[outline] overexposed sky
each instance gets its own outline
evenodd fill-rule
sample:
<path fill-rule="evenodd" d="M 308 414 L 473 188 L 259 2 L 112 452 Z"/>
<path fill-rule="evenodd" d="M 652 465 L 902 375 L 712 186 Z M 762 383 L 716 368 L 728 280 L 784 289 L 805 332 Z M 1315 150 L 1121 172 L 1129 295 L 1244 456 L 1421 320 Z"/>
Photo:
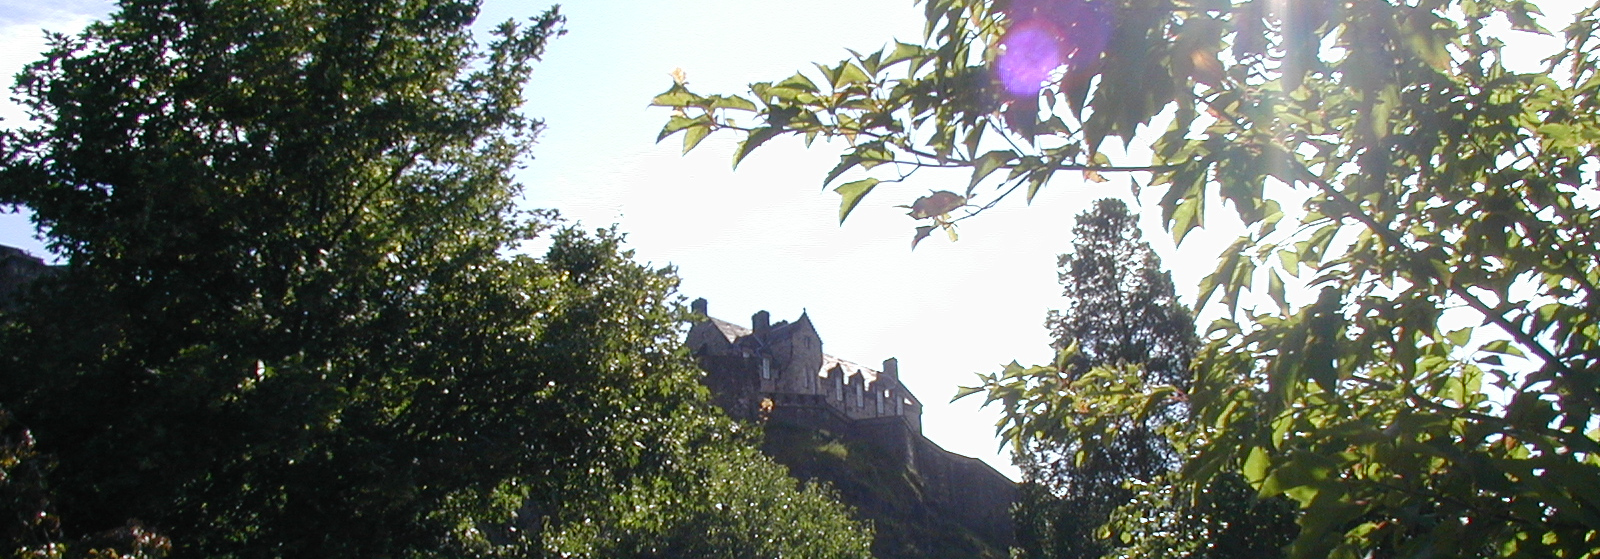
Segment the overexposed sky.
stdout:
<path fill-rule="evenodd" d="M 847 55 L 844 48 L 873 51 L 892 40 L 920 41 L 921 9 L 909 0 L 814 0 L 781 2 L 742 0 L 572 0 L 563 5 L 569 33 L 553 42 L 529 85 L 527 111 L 548 124 L 523 172 L 527 207 L 552 207 L 589 228 L 618 224 L 640 260 L 677 266 L 686 298 L 706 297 L 712 315 L 743 325 L 763 308 L 777 320 L 791 320 L 808 311 L 830 354 L 868 365 L 897 356 L 903 381 L 925 402 L 925 434 L 948 450 L 979 457 L 1015 478 L 1017 470 L 996 449 L 994 410 L 979 410 L 976 399 L 948 404 L 957 387 L 1014 359 L 1030 365 L 1052 358 L 1043 321 L 1047 310 L 1060 306 L 1055 256 L 1070 250 L 1072 218 L 1100 197 L 1122 197 L 1137 209 L 1124 177 L 1091 186 L 1072 174 L 1059 175 L 1028 207 L 1020 197 L 962 224 L 959 243 L 936 234 L 912 252 L 909 245 L 915 223 L 895 207 L 931 190 L 965 188 L 966 173 L 922 173 L 907 184 L 879 186 L 841 227 L 837 222 L 838 196 L 820 188 L 823 175 L 837 162 L 838 148 L 820 142 L 808 151 L 795 139 L 774 140 L 731 170 L 732 137 L 713 137 L 684 157 L 677 136 L 659 145 L 653 141 L 669 112 L 647 107 L 652 96 L 668 88 L 675 67 L 687 72 L 691 88 L 702 93 L 743 93 L 748 82 L 779 80 L 816 62 L 835 62 Z M 44 3 L 33 0 L 0 0 L 0 72 L 11 76 L 43 49 L 41 28 L 70 33 L 111 10 L 110 3 L 96 0 Z M 1168 265 L 1185 301 L 1192 304 L 1197 282 L 1213 269 L 1216 253 L 1240 233 L 1234 221 L 1214 219 L 1177 249 L 1153 215 L 1145 215 L 1146 237 Z M 489 0 L 480 26 L 538 14 L 546 3 Z M 0 215 L 0 243 L 43 252 L 24 216 Z M 9 126 L 23 117 L 19 108 L 0 103 L 0 114 Z M 1154 192 L 1146 190 L 1142 203 L 1156 215 Z M 1569 12 L 1573 2 L 1555 2 L 1549 12 Z"/>
<path fill-rule="evenodd" d="M 677 136 L 657 146 L 653 141 L 669 112 L 647 107 L 650 98 L 670 86 L 669 71 L 682 67 L 693 90 L 703 93 L 743 93 L 749 82 L 780 80 L 817 62 L 834 63 L 848 55 L 844 48 L 872 51 L 895 39 L 920 40 L 922 12 L 908 0 L 833 0 L 802 2 L 707 1 L 670 3 L 581 0 L 562 5 L 569 18 L 569 35 L 555 42 L 533 80 L 529 110 L 549 124 L 525 176 L 531 205 L 557 208 L 590 227 L 618 223 L 642 260 L 678 266 L 685 296 L 708 298 L 710 315 L 746 325 L 754 311 L 769 310 L 776 321 L 810 313 L 828 353 L 868 365 L 897 356 L 903 380 L 925 402 L 924 433 L 947 449 L 981 458 L 1015 478 L 1016 471 L 997 449 L 993 410 L 979 411 L 976 398 L 948 404 L 958 385 L 974 383 L 975 373 L 995 371 L 1014 358 L 1025 363 L 1047 362 L 1052 356 L 1043 322 L 1047 310 L 1057 305 L 1056 255 L 1069 250 L 1072 217 L 1101 196 L 1129 196 L 1126 180 L 1088 186 L 1075 176 L 1060 176 L 1027 208 L 1020 197 L 961 227 L 961 241 L 952 243 L 938 233 L 910 251 L 914 222 L 898 206 L 932 190 L 965 188 L 968 173 L 922 173 L 909 184 L 879 186 L 841 227 L 837 222 L 838 195 L 821 188 L 822 177 L 837 162 L 839 147 L 818 143 L 807 151 L 798 139 L 774 139 L 732 170 L 733 137 L 713 137 L 684 157 Z M 1232 240 L 1234 233 L 1206 242 L 1185 243 L 1190 263 L 1176 280 L 1190 287 L 1211 270 L 1216 248 Z M 1171 242 L 1157 227 L 1154 241 L 1172 258 Z"/>

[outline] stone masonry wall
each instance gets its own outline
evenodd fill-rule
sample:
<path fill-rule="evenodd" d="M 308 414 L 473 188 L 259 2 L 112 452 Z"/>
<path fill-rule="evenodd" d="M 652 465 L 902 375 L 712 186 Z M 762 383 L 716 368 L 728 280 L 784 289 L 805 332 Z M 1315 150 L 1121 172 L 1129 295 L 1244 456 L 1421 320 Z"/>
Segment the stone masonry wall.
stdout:
<path fill-rule="evenodd" d="M 1017 499 L 1016 484 L 980 460 L 948 452 L 921 434 L 921 403 L 899 383 L 898 364 L 892 359 L 885 361 L 885 371 L 875 371 L 822 353 L 820 340 L 806 315 L 792 323 L 769 324 L 765 310 L 753 317 L 751 329 L 710 318 L 693 325 L 687 339 L 706 374 L 702 381 L 711 389 L 714 401 L 735 418 L 774 422 L 832 433 L 882 449 L 918 480 L 930 505 L 1001 550 L 1013 542 L 1011 508 Z M 706 311 L 705 300 L 695 300 L 694 310 L 703 315 Z"/>

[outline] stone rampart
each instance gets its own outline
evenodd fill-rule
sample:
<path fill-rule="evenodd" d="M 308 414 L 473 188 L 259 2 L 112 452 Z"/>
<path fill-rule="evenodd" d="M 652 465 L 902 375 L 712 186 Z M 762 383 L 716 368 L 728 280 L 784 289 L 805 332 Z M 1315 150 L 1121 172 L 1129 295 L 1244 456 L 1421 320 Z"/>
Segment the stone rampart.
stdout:
<path fill-rule="evenodd" d="M 750 329 L 710 317 L 693 325 L 687 341 L 705 372 L 704 383 L 711 389 L 714 401 L 733 417 L 828 432 L 882 450 L 917 483 L 927 505 L 1000 550 L 1013 542 L 1011 508 L 1017 497 L 1016 484 L 982 461 L 946 451 L 924 436 L 921 430 L 921 404 L 899 381 L 902 375 L 894 358 L 885 360 L 882 372 L 822 353 L 820 338 L 805 314 L 794 322 L 771 323 L 769 314 L 762 310 L 753 317 Z M 704 299 L 695 301 L 694 310 L 704 316 L 706 305 Z"/>

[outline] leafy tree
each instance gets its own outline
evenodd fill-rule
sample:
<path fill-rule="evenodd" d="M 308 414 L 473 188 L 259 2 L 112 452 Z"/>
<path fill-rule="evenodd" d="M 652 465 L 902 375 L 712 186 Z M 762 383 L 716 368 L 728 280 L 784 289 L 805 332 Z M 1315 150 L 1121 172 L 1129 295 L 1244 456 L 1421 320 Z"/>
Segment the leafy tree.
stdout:
<path fill-rule="evenodd" d="M 969 169 L 972 181 L 964 193 L 937 193 L 912 203 L 919 236 L 974 215 L 1020 189 L 1030 198 L 1063 171 L 1081 172 L 1089 181 L 1124 172 L 1162 193 L 1163 220 L 1178 240 L 1216 214 L 1215 198 L 1225 200 L 1247 229 L 1201 286 L 1200 307 L 1218 295 L 1226 314 L 1207 329 L 1187 400 L 1191 420 L 1175 444 L 1186 460 L 1173 499 L 1192 501 L 1215 478 L 1240 475 L 1262 496 L 1287 495 L 1302 507 L 1294 557 L 1531 556 L 1592 557 L 1600 542 L 1600 436 L 1593 419 L 1600 400 L 1600 267 L 1596 260 L 1596 147 L 1600 68 L 1594 7 L 1575 14 L 1560 46 L 1534 68 L 1510 68 L 1492 24 L 1504 20 L 1516 31 L 1542 33 L 1530 2 L 1460 0 L 1319 2 L 1150 0 L 928 0 L 924 38 L 819 67 L 818 73 L 753 84 L 748 96 L 700 95 L 677 83 L 654 102 L 677 109 L 662 134 L 684 133 L 687 148 L 714 130 L 744 135 L 736 160 L 777 135 L 847 140 L 840 164 L 825 180 L 865 175 L 840 186 L 842 217 L 878 186 L 925 167 Z M 1079 409 L 1092 410 L 1083 433 L 1177 393 L 1143 384 L 1117 368 L 1101 368 L 1074 381 L 1079 388 L 1004 401 L 1015 433 L 1061 424 Z M 1126 525 L 1132 546 L 1159 540 L 1162 522 Z M 1105 151 L 1107 137 L 1139 142 L 1149 130 L 1149 150 Z M 1294 302 L 1287 295 L 1295 282 L 1321 290 L 1315 302 Z M 1307 200 L 1302 211 L 1286 210 L 1275 198 L 1292 190 Z M 1240 306 L 1246 292 L 1263 293 L 1274 305 Z"/>
<path fill-rule="evenodd" d="M 584 521 L 568 523 L 551 535 L 552 547 L 561 557 L 597 558 L 630 557 L 745 559 L 755 557 L 866 557 L 873 538 L 838 511 L 833 493 L 808 484 L 803 490 L 785 469 L 768 460 L 742 437 L 736 446 L 715 439 L 734 428 L 724 420 L 717 430 L 702 430 L 699 439 L 673 438 L 672 459 L 682 462 L 659 476 L 638 479 L 630 489 L 584 508 Z"/>
<path fill-rule="evenodd" d="M 170 540 L 150 531 L 135 519 L 123 527 L 66 542 L 60 533 L 60 519 L 53 513 L 51 504 L 52 496 L 46 478 L 52 464 L 50 458 L 39 453 L 30 432 L 16 424 L 9 413 L 0 408 L 0 510 L 9 511 L 3 533 L 15 556 L 42 559 L 74 558 L 117 559 L 151 559 L 165 556 L 170 548 Z"/>
<path fill-rule="evenodd" d="M 67 264 L 0 317 L 0 406 L 10 412 L 0 499 L 26 493 L 50 525 L 7 526 L 6 553 L 99 554 L 95 535 L 122 526 L 137 527 L 133 541 L 105 547 L 106 552 L 201 557 L 533 556 L 580 552 L 592 543 L 564 536 L 576 526 L 599 521 L 609 535 L 673 534 L 707 556 L 735 556 L 750 548 L 790 557 L 865 557 L 869 538 L 826 493 L 783 479 L 781 467 L 756 457 L 711 408 L 680 340 L 682 311 L 671 272 L 636 265 L 615 232 L 557 232 L 545 257 L 502 256 L 559 223 L 551 212 L 515 213 L 512 171 L 539 127 L 520 113 L 523 87 L 547 40 L 561 33 L 558 12 L 500 26 L 488 46 L 478 47 L 469 30 L 478 6 L 470 1 L 129 0 L 113 17 L 75 37 L 55 36 L 52 50 L 20 76 L 16 90 L 39 126 L 0 134 L 0 203 L 26 206 Z M 733 530 L 752 521 L 750 508 L 722 511 L 734 501 L 788 507 L 761 517 L 794 535 L 774 542 L 758 531 Z M 618 501 L 660 512 L 655 525 L 595 513 Z M 709 493 L 687 480 L 723 471 L 730 485 Z M 657 556 L 650 548 L 609 548 L 618 556 Z M 706 526 L 722 529 L 718 538 L 693 539 Z"/>

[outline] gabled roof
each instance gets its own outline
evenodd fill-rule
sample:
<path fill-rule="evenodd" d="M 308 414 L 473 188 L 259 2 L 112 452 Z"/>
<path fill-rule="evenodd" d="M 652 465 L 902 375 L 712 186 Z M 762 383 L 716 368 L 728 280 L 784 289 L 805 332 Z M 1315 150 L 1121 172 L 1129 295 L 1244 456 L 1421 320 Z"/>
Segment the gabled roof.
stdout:
<path fill-rule="evenodd" d="M 802 327 L 809 330 L 813 335 L 821 339 L 807 313 L 803 312 L 801 316 L 793 322 L 781 321 L 772 325 L 759 336 L 750 328 L 712 317 L 708 317 L 711 323 L 730 344 L 747 348 L 766 346 L 775 341 L 794 335 Z M 863 384 L 868 386 L 878 381 L 882 375 L 880 371 L 832 355 L 822 354 L 823 362 L 816 374 L 820 377 L 827 377 L 830 371 L 836 367 L 841 368 L 846 378 L 858 375 L 862 378 Z M 899 391 L 920 405 L 920 401 L 901 384 Z"/>
<path fill-rule="evenodd" d="M 709 318 L 713 325 L 719 330 L 729 343 L 734 343 L 737 339 L 752 334 L 751 330 L 747 328 L 715 318 Z"/>
<path fill-rule="evenodd" d="M 775 323 L 769 328 L 765 336 L 767 341 L 776 340 L 785 337 L 792 336 L 803 328 L 809 330 L 813 336 L 820 337 L 805 311 L 804 311 L 801 316 L 792 323 L 786 320 Z"/>
<path fill-rule="evenodd" d="M 881 373 L 853 362 L 830 355 L 824 354 L 822 366 L 819 371 L 819 376 L 825 377 L 835 367 L 841 368 L 845 376 L 861 375 L 865 385 L 876 381 Z"/>
<path fill-rule="evenodd" d="M 814 337 L 820 338 L 808 316 L 803 313 L 800 318 L 793 322 L 781 321 L 771 325 L 758 339 L 752 338 L 749 343 L 754 343 L 759 346 L 769 345 L 775 341 L 792 336 L 803 328 L 809 330 Z M 738 344 L 740 340 L 751 336 L 756 333 L 752 329 L 713 317 L 708 317 L 711 323 L 716 327 L 729 343 Z"/>

